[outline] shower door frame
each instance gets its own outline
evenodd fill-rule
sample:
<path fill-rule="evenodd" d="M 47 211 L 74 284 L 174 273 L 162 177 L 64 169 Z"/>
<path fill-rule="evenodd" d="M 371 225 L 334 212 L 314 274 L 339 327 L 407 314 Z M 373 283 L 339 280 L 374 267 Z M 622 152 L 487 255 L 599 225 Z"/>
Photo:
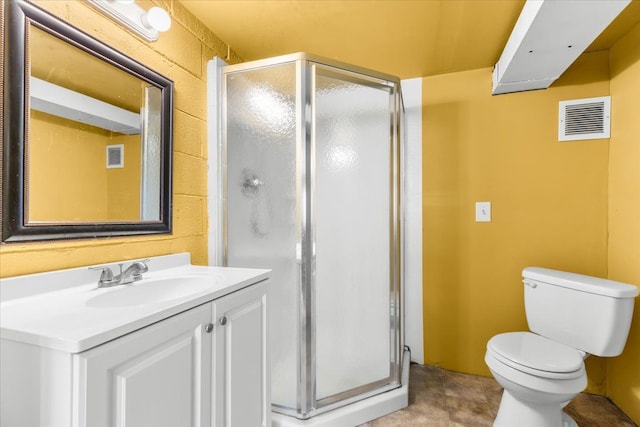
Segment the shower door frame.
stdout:
<path fill-rule="evenodd" d="M 296 408 L 272 404 L 273 411 L 301 419 L 307 419 L 324 412 L 400 387 L 403 356 L 402 293 L 403 267 L 401 250 L 402 224 L 401 205 L 402 183 L 401 179 L 402 139 L 401 131 L 402 107 L 400 80 L 394 76 L 304 53 L 288 55 L 234 65 L 224 66 L 222 76 L 222 96 L 226 99 L 226 76 L 233 73 L 287 64 L 296 62 L 296 127 L 297 237 L 297 278 L 299 322 L 297 369 L 298 376 Z M 316 398 L 316 380 L 315 291 L 316 287 L 315 268 L 315 150 L 316 146 L 315 101 L 315 79 L 319 69 L 323 75 L 389 91 L 390 194 L 389 247 L 390 264 L 389 269 L 390 276 L 389 285 L 390 316 L 389 323 L 390 357 L 389 377 L 320 399 Z M 222 110 L 222 163 L 223 247 L 223 265 L 228 265 L 227 182 L 227 167 L 226 100 Z"/>

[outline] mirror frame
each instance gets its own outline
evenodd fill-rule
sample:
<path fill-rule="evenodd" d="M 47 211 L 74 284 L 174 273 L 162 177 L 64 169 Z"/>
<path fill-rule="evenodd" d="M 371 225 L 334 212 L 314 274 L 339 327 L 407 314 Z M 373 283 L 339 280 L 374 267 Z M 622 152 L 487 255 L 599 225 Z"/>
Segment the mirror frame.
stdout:
<path fill-rule="evenodd" d="M 169 234 L 172 230 L 172 154 L 173 90 L 173 82 L 142 64 L 34 5 L 24 0 L 5 0 L 0 7 L 4 7 L 3 97 L 2 102 L 3 125 L 2 130 L 3 143 L 0 150 L 2 172 L 0 214 L 2 221 L 2 243 L 123 236 L 158 234 Z M 60 223 L 56 222 L 29 224 L 26 194 L 26 182 L 25 165 L 28 160 L 26 147 L 29 131 L 26 127 L 29 115 L 28 81 L 29 73 L 28 54 L 28 28 L 30 24 L 100 59 L 161 89 L 161 140 L 160 219 L 156 221 L 141 221 L 77 223 Z"/>

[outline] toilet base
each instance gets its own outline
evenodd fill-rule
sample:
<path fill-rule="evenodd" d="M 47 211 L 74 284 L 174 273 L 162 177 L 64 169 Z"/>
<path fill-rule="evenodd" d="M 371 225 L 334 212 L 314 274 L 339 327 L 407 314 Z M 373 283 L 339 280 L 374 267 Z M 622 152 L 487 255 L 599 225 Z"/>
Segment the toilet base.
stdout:
<path fill-rule="evenodd" d="M 536 403 L 517 399 L 510 393 L 506 390 L 504 390 L 498 413 L 493 425 L 495 427 L 511 427 L 515 426 L 522 427 L 578 427 L 577 423 L 561 409 L 569 402 L 555 403 L 548 403 L 544 404 L 537 402 Z"/>

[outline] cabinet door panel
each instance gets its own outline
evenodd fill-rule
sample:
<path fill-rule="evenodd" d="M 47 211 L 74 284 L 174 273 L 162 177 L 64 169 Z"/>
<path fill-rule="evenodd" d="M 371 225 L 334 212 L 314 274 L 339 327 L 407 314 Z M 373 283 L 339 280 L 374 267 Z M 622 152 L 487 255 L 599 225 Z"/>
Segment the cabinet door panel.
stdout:
<path fill-rule="evenodd" d="M 211 319 L 211 304 L 206 304 L 155 324 L 76 356 L 77 385 L 79 390 L 75 407 L 79 413 L 77 425 L 91 427 L 97 426 L 142 427 L 208 426 L 210 422 L 210 383 L 202 378 L 209 378 L 211 373 L 211 334 L 204 332 L 204 327 Z"/>
<path fill-rule="evenodd" d="M 219 427 L 254 426 L 268 426 L 270 418 L 270 382 L 267 346 L 266 309 L 266 287 L 264 283 L 214 301 L 214 310 L 217 318 L 214 347 L 214 377 L 213 381 L 214 397 L 214 426 Z"/>
<path fill-rule="evenodd" d="M 193 357 L 193 336 L 181 336 L 176 339 L 162 344 L 141 354 L 136 358 L 113 369 L 112 378 L 115 383 L 115 399 L 113 407 L 117 426 L 179 426 L 187 420 L 193 421 L 191 401 L 197 398 L 197 391 L 193 383 L 194 374 Z"/>

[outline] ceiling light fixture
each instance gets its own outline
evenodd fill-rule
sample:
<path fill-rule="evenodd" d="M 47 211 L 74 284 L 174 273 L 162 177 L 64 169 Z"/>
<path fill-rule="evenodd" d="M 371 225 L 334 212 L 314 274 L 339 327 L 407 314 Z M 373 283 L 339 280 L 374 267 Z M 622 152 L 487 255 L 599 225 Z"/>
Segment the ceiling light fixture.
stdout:
<path fill-rule="evenodd" d="M 160 7 L 153 7 L 147 12 L 134 2 L 136 0 L 85 0 L 91 5 L 103 13 L 124 26 L 142 38 L 150 42 L 158 40 L 159 36 L 159 32 L 165 32 L 171 27 L 171 19 L 168 13 Z"/>

